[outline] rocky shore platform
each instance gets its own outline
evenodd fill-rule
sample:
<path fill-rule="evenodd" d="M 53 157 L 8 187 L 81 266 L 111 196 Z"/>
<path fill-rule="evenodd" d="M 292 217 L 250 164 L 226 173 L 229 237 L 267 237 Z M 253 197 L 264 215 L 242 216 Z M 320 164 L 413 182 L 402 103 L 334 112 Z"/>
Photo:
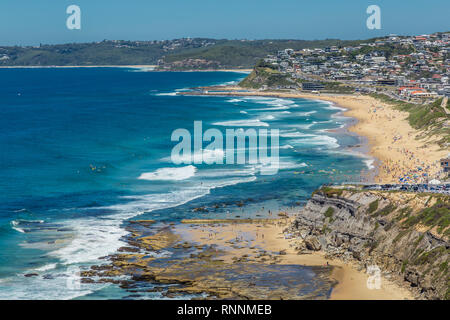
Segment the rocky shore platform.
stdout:
<path fill-rule="evenodd" d="M 336 281 L 331 278 L 332 267 L 327 265 L 307 266 L 282 260 L 287 256 L 286 250 L 280 250 L 271 246 L 270 242 L 280 235 L 278 233 L 272 234 L 274 227 L 284 228 L 291 222 L 287 218 L 268 220 L 261 219 L 241 221 L 237 219 L 226 220 L 185 220 L 182 224 L 166 223 L 155 223 L 151 221 L 130 221 L 126 228 L 130 233 L 126 240 L 127 246 L 120 248 L 118 253 L 102 258 L 106 262 L 81 272 L 82 283 L 111 283 L 131 292 L 138 300 L 141 292 L 159 292 L 162 298 L 175 298 L 179 297 L 197 299 L 328 299 Z"/>
<path fill-rule="evenodd" d="M 294 217 L 280 212 L 277 219 L 191 219 L 168 223 L 147 220 L 129 221 L 126 226 L 129 233 L 125 240 L 127 245 L 119 249 L 117 253 L 103 258 L 103 263 L 81 272 L 82 283 L 112 283 L 127 291 L 136 299 L 144 298 L 145 293 L 157 293 L 161 298 L 216 299 L 394 299 L 448 299 L 449 285 L 448 263 L 449 257 L 449 227 L 450 201 L 448 195 L 395 191 L 368 191 L 354 186 L 346 185 L 321 188 L 314 192 L 306 205 Z"/>

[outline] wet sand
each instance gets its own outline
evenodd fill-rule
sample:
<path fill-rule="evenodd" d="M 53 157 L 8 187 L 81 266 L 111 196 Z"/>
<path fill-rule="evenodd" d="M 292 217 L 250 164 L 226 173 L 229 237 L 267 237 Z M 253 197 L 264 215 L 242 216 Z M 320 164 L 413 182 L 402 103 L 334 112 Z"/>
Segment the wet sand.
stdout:
<path fill-rule="evenodd" d="M 295 240 L 286 238 L 283 231 L 291 222 L 293 218 L 273 220 L 269 222 L 245 223 L 199 223 L 193 224 L 185 223 L 176 226 L 175 232 L 188 241 L 205 245 L 215 245 L 224 252 L 220 258 L 227 263 L 232 263 L 241 257 L 246 257 L 246 262 L 252 262 L 287 265 L 320 266 L 326 266 L 327 262 L 333 267 L 332 278 L 338 282 L 331 294 L 331 300 L 395 300 L 414 299 L 413 295 L 407 289 L 392 281 L 382 277 L 381 288 L 372 290 L 367 287 L 368 274 L 363 270 L 358 271 L 355 265 L 338 260 L 327 260 L 322 252 L 313 252 L 306 254 L 298 254 L 294 247 Z M 261 251 L 266 251 L 267 255 L 261 255 Z"/>

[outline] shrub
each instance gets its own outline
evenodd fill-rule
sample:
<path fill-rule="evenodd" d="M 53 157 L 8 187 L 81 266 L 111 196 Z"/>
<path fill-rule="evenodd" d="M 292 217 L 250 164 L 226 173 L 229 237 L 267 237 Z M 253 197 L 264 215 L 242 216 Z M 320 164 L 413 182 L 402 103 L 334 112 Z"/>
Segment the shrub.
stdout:
<path fill-rule="evenodd" d="M 369 204 L 368 213 L 371 214 L 377 210 L 378 209 L 379 201 L 378 199 L 374 201 Z"/>
<path fill-rule="evenodd" d="M 333 207 L 329 207 L 324 214 L 325 216 L 326 217 L 331 219 L 333 217 L 334 211 L 335 211 Z"/>

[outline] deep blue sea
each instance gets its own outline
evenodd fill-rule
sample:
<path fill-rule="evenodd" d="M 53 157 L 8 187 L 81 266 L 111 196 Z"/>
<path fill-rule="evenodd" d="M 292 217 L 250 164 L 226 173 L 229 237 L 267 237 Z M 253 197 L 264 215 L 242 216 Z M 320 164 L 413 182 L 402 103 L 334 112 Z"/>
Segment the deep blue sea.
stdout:
<path fill-rule="evenodd" d="M 120 239 L 128 233 L 121 226 L 126 219 L 151 219 L 174 222 L 187 218 L 245 217 L 266 216 L 278 210 L 294 212 L 306 201 L 314 189 L 326 182 L 358 181 L 361 173 L 367 170 L 370 161 L 350 147 L 362 143 L 359 137 L 347 133 L 344 127 L 351 120 L 340 115 L 341 108 L 326 102 L 301 99 L 285 99 L 264 97 L 182 96 L 175 94 L 193 87 L 237 82 L 246 75 L 241 73 L 221 72 L 144 72 L 138 69 L 110 68 L 75 68 L 70 69 L 0 69 L 0 299 L 66 299 L 79 297 L 104 298 L 121 298 L 122 292 L 117 288 L 83 284 L 79 289 L 67 290 L 67 278 L 74 266 L 83 268 L 99 262 L 98 258 L 113 253 L 125 243 Z M 224 132 L 228 128 L 280 129 L 280 171 L 275 175 L 261 175 L 256 165 L 185 164 L 175 165 L 170 160 L 172 148 L 178 143 L 171 140 L 171 134 L 177 127 L 193 131 L 194 121 L 202 121 L 204 129 L 215 128 Z M 192 210 L 203 206 L 210 208 L 207 213 Z M 26 277 L 30 272 L 38 275 Z M 212 206 L 223 203 L 227 206 Z"/>

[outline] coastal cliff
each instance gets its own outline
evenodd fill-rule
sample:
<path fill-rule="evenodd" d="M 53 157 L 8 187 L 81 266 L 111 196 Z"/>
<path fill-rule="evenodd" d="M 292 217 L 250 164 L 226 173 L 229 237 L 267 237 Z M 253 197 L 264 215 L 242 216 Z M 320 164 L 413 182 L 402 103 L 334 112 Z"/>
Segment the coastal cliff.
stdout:
<path fill-rule="evenodd" d="M 239 84 L 242 88 L 249 89 L 254 89 L 269 88 L 273 89 L 284 88 L 298 88 L 298 84 L 293 80 L 285 74 L 281 73 L 272 66 L 261 61 L 254 67 L 252 72 L 243 80 Z"/>
<path fill-rule="evenodd" d="M 296 238 L 295 249 L 302 252 L 323 250 L 329 259 L 338 258 L 347 261 L 355 261 L 361 269 L 374 265 L 378 266 L 385 278 L 395 279 L 406 284 L 421 299 L 450 299 L 448 265 L 450 246 L 449 242 L 450 196 L 439 194 L 413 193 L 390 191 L 365 191 L 350 187 L 323 187 L 313 193 L 307 205 L 303 208 L 287 231 Z"/>

